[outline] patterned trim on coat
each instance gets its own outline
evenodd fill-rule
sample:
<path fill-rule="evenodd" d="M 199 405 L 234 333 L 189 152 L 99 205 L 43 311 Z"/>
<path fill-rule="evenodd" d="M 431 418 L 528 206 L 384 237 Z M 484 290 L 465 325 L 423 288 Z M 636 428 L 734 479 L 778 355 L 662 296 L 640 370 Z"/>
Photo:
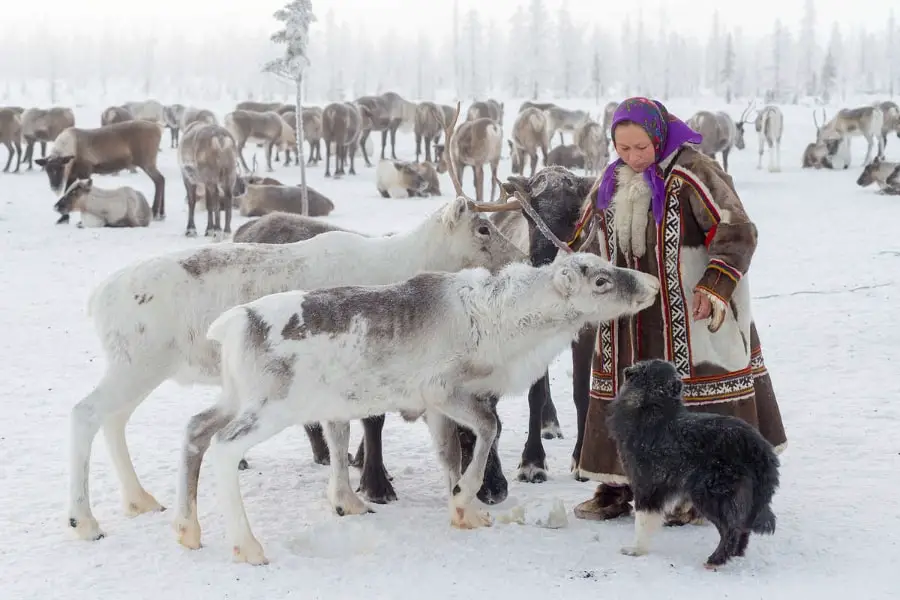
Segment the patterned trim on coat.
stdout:
<path fill-rule="evenodd" d="M 685 381 L 684 394 L 683 398 L 686 405 L 701 405 L 735 401 L 751 397 L 755 395 L 754 380 L 754 375 L 750 366 L 745 369 L 723 375 L 691 378 Z"/>
<path fill-rule="evenodd" d="M 689 338 L 689 322 L 684 290 L 682 286 L 680 256 L 682 227 L 680 205 L 678 195 L 686 181 L 679 176 L 671 176 L 666 195 L 666 208 L 662 222 L 657 229 L 657 261 L 661 271 L 661 304 L 664 327 L 666 334 L 665 359 L 671 361 L 684 379 L 689 378 L 692 373 Z"/>
<path fill-rule="evenodd" d="M 754 379 L 760 378 L 768 375 L 767 367 L 766 367 L 762 353 L 761 346 L 756 347 L 751 349 L 751 361 L 750 366 Z"/>
<path fill-rule="evenodd" d="M 615 350 L 618 346 L 618 320 L 610 322 L 604 322 L 598 328 L 595 352 L 600 358 L 599 370 L 592 370 L 591 387 L 591 397 L 612 400 L 618 387 L 616 383 L 618 370 Z M 611 205 L 608 209 L 598 214 L 599 224 L 605 235 L 605 248 L 601 243 L 601 255 L 613 264 L 616 264 L 616 234 L 614 226 L 615 208 Z"/>

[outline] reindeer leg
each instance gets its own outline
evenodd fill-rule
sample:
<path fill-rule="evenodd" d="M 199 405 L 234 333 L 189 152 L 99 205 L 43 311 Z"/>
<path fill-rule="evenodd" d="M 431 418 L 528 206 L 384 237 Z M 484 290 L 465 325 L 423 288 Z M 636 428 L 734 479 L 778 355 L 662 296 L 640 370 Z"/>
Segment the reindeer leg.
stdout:
<path fill-rule="evenodd" d="M 267 162 L 267 172 L 273 172 L 274 170 L 272 166 L 272 151 L 273 143 L 270 141 L 266 143 L 265 149 Z"/>
<path fill-rule="evenodd" d="M 152 215 L 154 220 L 161 221 L 165 220 L 165 178 L 155 165 L 149 166 L 140 166 L 142 171 L 150 177 L 154 184 L 154 199 L 152 207 Z"/>
<path fill-rule="evenodd" d="M 499 164 L 499 160 L 491 162 L 491 176 L 492 180 L 491 183 L 491 194 L 490 199 L 492 203 L 494 200 L 495 194 L 498 178 L 497 176 Z"/>
<path fill-rule="evenodd" d="M 20 167 L 23 161 L 22 156 L 22 148 L 20 140 L 16 140 L 15 145 L 16 150 L 17 154 L 17 164 L 14 170 L 15 174 L 20 172 Z"/>
<path fill-rule="evenodd" d="M 4 144 L 8 151 L 8 159 L 5 167 L 2 172 L 9 172 L 12 161 L 14 154 L 14 149 L 12 143 L 9 141 L 5 141 Z"/>
<path fill-rule="evenodd" d="M 423 138 L 422 134 L 416 133 L 415 136 L 415 142 L 416 146 L 415 155 L 415 162 L 420 162 L 421 149 Z"/>
<path fill-rule="evenodd" d="M 326 153 L 326 162 L 325 177 L 330 179 L 331 175 L 330 167 L 332 155 L 332 145 L 330 141 L 326 141 L 325 145 Z M 337 162 L 336 155 L 335 157 L 335 163 Z"/>
<path fill-rule="evenodd" d="M 367 152 L 366 148 L 366 144 L 369 136 L 372 130 L 365 130 L 359 140 L 359 146 L 361 150 L 365 163 L 367 167 L 371 167 L 372 165 Z"/>
<path fill-rule="evenodd" d="M 197 235 L 195 220 L 195 209 L 197 198 L 197 192 L 196 187 L 192 185 L 186 177 L 183 177 L 183 183 L 184 183 L 188 200 L 188 220 L 185 235 L 187 237 L 196 237 Z"/>
<path fill-rule="evenodd" d="M 356 147 L 350 144 L 349 153 L 349 160 L 350 164 L 349 173 L 351 175 L 356 175 L 355 164 Z"/>
<path fill-rule="evenodd" d="M 205 186 L 205 193 L 207 213 L 207 224 L 205 233 L 205 237 L 208 237 L 214 233 L 216 229 L 216 225 L 215 221 L 218 213 L 216 193 L 217 190 L 214 189 L 209 186 Z"/>
<path fill-rule="evenodd" d="M 391 152 L 392 159 L 397 160 L 396 154 L 395 153 L 396 133 L 399 126 L 399 122 L 391 125 L 390 130 Z"/>
<path fill-rule="evenodd" d="M 243 150 L 247 140 L 241 140 L 237 145 L 237 150 L 239 159 L 245 173 L 250 173 L 251 171 L 246 162 L 243 154 Z"/>
<path fill-rule="evenodd" d="M 559 131 L 560 144 L 563 145 L 564 145 L 564 139 L 562 130 Z"/>
<path fill-rule="evenodd" d="M 388 129 L 383 129 L 381 132 L 382 139 L 381 156 L 382 161 L 386 158 L 385 155 L 386 148 L 388 136 Z"/>
<path fill-rule="evenodd" d="M 25 156 L 24 160 L 28 162 L 28 170 L 33 170 L 33 152 L 35 141 L 30 139 L 26 139 L 26 145 Z"/>
<path fill-rule="evenodd" d="M 476 201 L 480 203 L 483 202 L 483 191 L 484 168 L 482 163 L 478 165 L 473 166 L 473 176 L 476 193 Z"/>
<path fill-rule="evenodd" d="M 46 141 L 42 141 L 40 142 L 41 150 L 41 158 L 46 158 L 46 151 L 47 143 Z"/>
<path fill-rule="evenodd" d="M 541 440 L 542 416 L 544 405 L 549 396 L 549 378 L 547 372 L 529 390 L 528 396 L 529 410 L 529 422 L 527 438 L 522 453 L 517 475 L 519 481 L 534 483 L 540 483 L 547 480 L 546 454 Z"/>
<path fill-rule="evenodd" d="M 225 204 L 221 207 L 225 212 L 225 223 L 223 232 L 226 236 L 231 234 L 231 224 L 233 201 L 233 194 L 231 190 L 228 190 L 224 195 L 224 200 Z"/>
<path fill-rule="evenodd" d="M 573 400 L 576 408 L 577 430 L 577 436 L 572 458 L 572 471 L 576 469 L 579 461 L 584 441 L 586 419 L 590 401 L 591 374 L 593 354 L 596 338 L 596 328 L 592 327 L 582 331 L 578 338 L 572 345 L 573 373 Z"/>
<path fill-rule="evenodd" d="M 377 504 L 385 504 L 397 500 L 397 495 L 393 488 L 383 460 L 383 440 L 382 436 L 385 418 L 384 414 L 363 419 L 364 433 L 364 452 L 361 477 L 357 493 L 361 493 L 364 499 Z"/>

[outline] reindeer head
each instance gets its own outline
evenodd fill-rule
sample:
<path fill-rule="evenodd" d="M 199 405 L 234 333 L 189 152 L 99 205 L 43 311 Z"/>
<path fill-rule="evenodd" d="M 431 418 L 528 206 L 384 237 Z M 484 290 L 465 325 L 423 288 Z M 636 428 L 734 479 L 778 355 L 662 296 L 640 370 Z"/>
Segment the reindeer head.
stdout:
<path fill-rule="evenodd" d="M 71 168 L 71 164 L 75 157 L 71 155 L 64 156 L 52 155 L 47 157 L 34 160 L 38 165 L 44 168 L 47 174 L 50 186 L 52 190 L 58 193 L 62 193 L 65 187 Z"/>
<path fill-rule="evenodd" d="M 880 158 L 876 156 L 872 162 L 865 166 L 862 172 L 856 182 L 859 187 L 866 187 L 876 182 L 876 176 L 878 173 L 882 164 Z"/>
<path fill-rule="evenodd" d="M 408 189 L 412 190 L 420 194 L 424 194 L 427 190 L 429 186 L 429 182 L 414 164 L 410 163 L 403 163 L 399 168 L 402 180 Z"/>
<path fill-rule="evenodd" d="M 72 212 L 78 200 L 89 193 L 92 188 L 92 180 L 89 178 L 85 179 L 76 179 L 65 191 L 53 208 L 62 215 L 67 215 Z"/>
<path fill-rule="evenodd" d="M 735 124 L 736 130 L 736 135 L 734 145 L 739 150 L 743 150 L 745 147 L 745 139 L 744 135 L 745 131 L 745 125 L 755 122 L 756 121 L 749 118 L 750 113 L 754 106 L 754 102 L 752 100 L 742 113 L 739 119 Z"/>

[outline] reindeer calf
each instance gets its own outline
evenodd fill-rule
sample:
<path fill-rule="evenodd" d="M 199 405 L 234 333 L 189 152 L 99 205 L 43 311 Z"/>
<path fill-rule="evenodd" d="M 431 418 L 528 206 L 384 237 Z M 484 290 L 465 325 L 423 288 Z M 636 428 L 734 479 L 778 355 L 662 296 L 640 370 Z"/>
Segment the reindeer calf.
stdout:
<path fill-rule="evenodd" d="M 383 198 L 394 198 L 425 197 L 425 191 L 428 187 L 428 183 L 412 163 L 387 159 L 382 159 L 376 169 L 376 187 Z"/>
<path fill-rule="evenodd" d="M 127 186 L 111 189 L 95 188 L 91 179 L 76 179 L 66 190 L 53 208 L 65 217 L 75 210 L 81 212 L 81 220 L 76 227 L 148 227 L 151 219 L 151 208 L 145 196 L 139 191 Z"/>

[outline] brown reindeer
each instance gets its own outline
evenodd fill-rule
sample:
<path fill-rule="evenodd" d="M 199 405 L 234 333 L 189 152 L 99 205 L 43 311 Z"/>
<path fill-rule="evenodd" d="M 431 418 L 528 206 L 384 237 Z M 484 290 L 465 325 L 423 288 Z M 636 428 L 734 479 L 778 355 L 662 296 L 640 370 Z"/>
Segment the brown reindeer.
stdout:
<path fill-rule="evenodd" d="M 187 107 L 178 103 L 164 106 L 164 112 L 165 126 L 170 132 L 170 148 L 177 148 L 179 144 L 179 139 L 181 131 L 181 121 Z"/>
<path fill-rule="evenodd" d="M 281 212 L 297 214 L 302 214 L 302 190 L 301 186 L 255 185 L 247 185 L 246 193 L 240 198 L 240 214 L 249 217 L 258 217 L 274 212 Z M 332 212 L 334 208 L 333 202 L 325 196 L 311 187 L 307 186 L 309 217 L 316 217 L 326 216 Z"/>
<path fill-rule="evenodd" d="M 603 113 L 603 127 L 605 132 L 609 132 L 611 128 L 612 121 L 615 112 L 618 107 L 619 103 L 614 101 L 610 101 L 605 105 Z"/>
<path fill-rule="evenodd" d="M 416 109 L 415 124 L 414 128 L 416 148 L 415 160 L 419 163 L 423 142 L 424 142 L 425 162 L 432 162 L 432 156 L 431 149 L 432 145 L 437 143 L 444 128 L 445 111 L 433 102 L 420 102 Z"/>
<path fill-rule="evenodd" d="M 492 99 L 488 99 L 484 101 L 476 101 L 470 107 L 467 113 L 467 122 L 481 118 L 490 118 L 502 126 L 503 122 L 504 104 Z"/>
<path fill-rule="evenodd" d="M 585 155 L 575 144 L 569 145 L 560 145 L 553 148 L 547 155 L 546 166 L 561 166 L 571 170 L 576 168 L 585 169 Z"/>
<path fill-rule="evenodd" d="M 309 146 L 309 157 L 306 165 L 317 164 L 321 157 L 322 121 L 322 115 L 323 109 L 319 107 L 303 107 L 302 111 L 303 117 L 303 135 Z M 295 132 L 296 130 L 296 115 L 295 111 L 292 110 L 282 113 L 282 117 Z M 285 165 L 291 165 L 290 158 L 291 152 L 294 148 L 293 142 L 285 149 Z M 299 164 L 299 157 L 295 157 L 294 164 Z M 276 161 L 279 159 L 276 153 Z"/>
<path fill-rule="evenodd" d="M 347 102 L 336 102 L 324 107 L 322 119 L 322 138 L 325 144 L 326 152 L 326 166 L 325 177 L 331 177 L 330 163 L 332 152 L 335 157 L 335 178 L 345 174 L 345 164 L 349 154 L 350 160 L 349 174 L 356 175 L 354 161 L 357 147 L 362 145 L 360 136 L 364 126 L 372 121 L 367 105 L 358 105 Z M 363 157 L 367 156 L 363 147 Z"/>
<path fill-rule="evenodd" d="M 398 128 L 408 133 L 413 131 L 416 115 L 417 104 L 405 99 L 395 92 L 389 91 L 381 95 L 387 110 L 389 121 L 388 131 L 390 135 L 391 149 L 392 158 L 396 159 L 395 151 L 396 135 Z M 384 158 L 383 152 L 381 157 Z"/>
<path fill-rule="evenodd" d="M 193 107 L 186 107 L 181 116 L 179 124 L 179 129 L 184 132 L 190 124 L 198 121 L 207 124 L 218 124 L 218 121 L 214 114 L 210 110 Z"/>
<path fill-rule="evenodd" d="M 21 144 L 22 132 L 22 124 L 20 115 L 12 108 L 8 107 L 0 108 L 0 143 L 4 144 L 8 151 L 8 159 L 3 172 L 9 172 L 14 155 L 16 156 L 16 166 L 14 171 L 18 174 L 22 160 L 22 148 Z"/>
<path fill-rule="evenodd" d="M 54 107 L 49 109 L 30 108 L 24 111 L 21 116 L 22 126 L 22 135 L 26 144 L 25 155 L 22 161 L 27 161 L 29 170 L 33 169 L 33 151 L 36 142 L 40 142 L 42 160 L 46 155 L 47 142 L 53 142 L 64 129 L 75 126 L 75 119 L 73 111 L 69 108 L 63 107 Z"/>
<path fill-rule="evenodd" d="M 499 124 L 490 118 L 481 118 L 462 123 L 452 135 L 449 148 L 445 153 L 445 145 L 435 145 L 436 159 L 438 163 L 437 172 L 444 173 L 452 168 L 458 177 L 461 177 L 464 165 L 473 167 L 477 202 L 482 202 L 484 191 L 484 164 L 489 163 L 491 167 L 491 201 L 493 201 L 496 190 L 497 174 L 502 144 L 502 131 Z"/>
<path fill-rule="evenodd" d="M 544 165 L 547 161 L 549 140 L 548 119 L 544 111 L 535 107 L 529 107 L 519 113 L 514 123 L 511 138 L 508 142 L 512 160 L 512 172 L 521 175 L 524 171 L 524 157 L 529 156 L 531 176 L 536 172 L 538 159 L 537 150 L 541 150 Z"/>
<path fill-rule="evenodd" d="M 133 166 L 145 172 L 154 183 L 154 197 L 152 212 L 155 220 L 165 220 L 165 178 L 156 166 L 162 131 L 156 124 L 139 120 L 134 120 L 90 129 L 70 127 L 59 133 L 47 157 L 34 161 L 46 170 L 51 189 L 59 196 L 77 179 L 88 179 L 93 174 L 111 174 Z M 68 222 L 68 215 L 63 215 L 58 222 Z"/>
<path fill-rule="evenodd" d="M 235 106 L 235 110 L 242 110 L 263 113 L 273 111 L 278 112 L 289 109 L 292 110 L 294 109 L 293 105 L 288 104 L 281 102 L 266 102 L 244 101 L 239 103 Z"/>
<path fill-rule="evenodd" d="M 129 110 L 121 106 L 110 106 L 101 113 L 101 118 L 100 120 L 101 126 L 133 120 L 135 118 Z"/>
<path fill-rule="evenodd" d="M 278 113 L 271 111 L 262 113 L 245 110 L 236 110 L 227 114 L 223 120 L 224 126 L 234 138 L 237 144 L 239 160 L 245 171 L 250 172 L 243 155 L 243 149 L 248 141 L 264 143 L 265 149 L 267 170 L 270 172 L 274 170 L 272 166 L 272 148 L 276 145 L 282 149 L 291 142 L 294 133 L 290 127 Z"/>
<path fill-rule="evenodd" d="M 584 156 L 585 175 L 598 175 L 607 166 L 609 159 L 609 141 L 601 123 L 588 119 L 575 129 L 574 136 L 574 143 L 581 151 Z"/>
<path fill-rule="evenodd" d="M 359 140 L 359 144 L 366 166 L 371 167 L 372 165 L 366 149 L 366 143 L 371 131 L 380 131 L 382 135 L 382 142 L 381 159 L 385 158 L 386 145 L 391 125 L 391 119 L 389 109 L 383 97 L 379 96 L 363 96 L 353 102 L 360 110 L 365 109 L 367 118 Z"/>
<path fill-rule="evenodd" d="M 731 117 L 726 113 L 721 111 L 714 113 L 707 111 L 699 111 L 686 122 L 690 127 L 702 135 L 702 141 L 699 147 L 700 152 L 714 159 L 717 153 L 722 153 L 722 168 L 728 173 L 728 158 L 737 138 L 737 128 Z"/>
<path fill-rule="evenodd" d="M 202 197 L 207 208 L 207 224 L 205 236 L 213 236 L 219 240 L 231 233 L 231 222 L 233 198 L 241 195 L 246 187 L 238 175 L 238 153 L 236 141 L 226 128 L 217 125 L 194 122 L 185 131 L 178 150 L 178 161 L 188 198 L 188 219 L 185 236 L 196 237 L 195 210 L 198 199 Z M 220 213 L 225 210 L 224 229 L 220 221 Z"/>

